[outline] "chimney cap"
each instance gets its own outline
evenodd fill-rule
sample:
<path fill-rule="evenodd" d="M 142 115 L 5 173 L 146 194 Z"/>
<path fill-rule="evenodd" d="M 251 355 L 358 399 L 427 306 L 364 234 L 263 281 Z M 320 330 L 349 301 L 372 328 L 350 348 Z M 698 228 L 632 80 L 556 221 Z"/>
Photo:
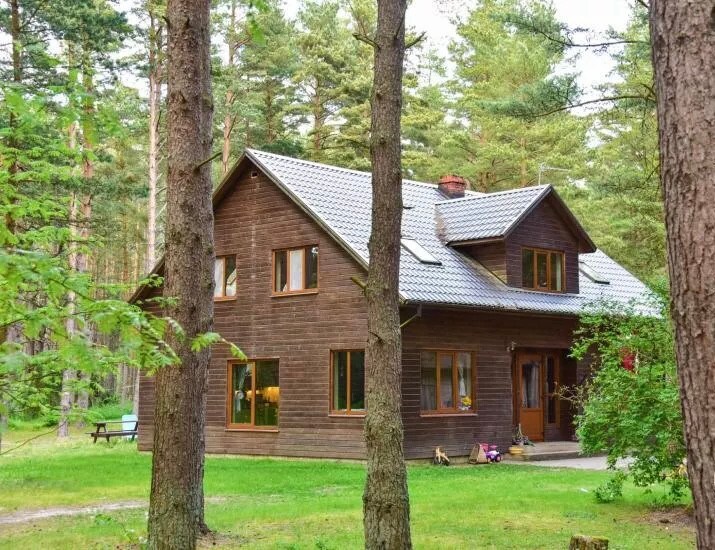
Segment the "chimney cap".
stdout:
<path fill-rule="evenodd" d="M 466 186 L 466 180 L 462 177 L 455 174 L 448 174 L 442 176 L 439 181 L 440 184 L 448 184 L 452 183 L 461 184 Z"/>
<path fill-rule="evenodd" d="M 462 177 L 454 174 L 449 174 L 441 177 L 438 184 L 439 191 L 449 198 L 459 198 L 464 197 L 467 184 L 466 180 Z"/>

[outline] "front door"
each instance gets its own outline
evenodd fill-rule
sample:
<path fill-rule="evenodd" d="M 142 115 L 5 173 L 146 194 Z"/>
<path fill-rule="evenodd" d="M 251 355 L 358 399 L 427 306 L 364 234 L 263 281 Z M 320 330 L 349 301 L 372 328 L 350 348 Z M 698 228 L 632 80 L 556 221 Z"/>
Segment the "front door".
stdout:
<path fill-rule="evenodd" d="M 517 376 L 518 382 L 516 398 L 519 410 L 519 420 L 522 431 L 531 441 L 544 441 L 544 434 L 543 385 L 542 381 L 543 371 L 543 354 L 519 353 L 517 357 Z"/>

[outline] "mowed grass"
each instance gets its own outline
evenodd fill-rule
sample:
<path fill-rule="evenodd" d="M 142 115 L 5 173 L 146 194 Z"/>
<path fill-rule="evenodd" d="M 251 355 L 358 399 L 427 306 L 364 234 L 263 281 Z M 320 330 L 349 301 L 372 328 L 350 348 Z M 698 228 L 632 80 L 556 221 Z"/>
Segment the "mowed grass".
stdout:
<path fill-rule="evenodd" d="M 570 535 L 580 533 L 609 537 L 612 548 L 693 548 L 694 536 L 691 528 L 652 520 L 653 495 L 629 486 L 622 500 L 609 504 L 598 504 L 593 490 L 607 478 L 607 473 L 503 464 L 442 468 L 428 465 L 411 465 L 409 471 L 413 537 L 415 548 L 455 549 L 468 548 L 567 548 Z M 206 519 L 218 535 L 205 545 L 223 548 L 343 549 L 362 548 L 361 497 L 365 474 L 363 464 L 322 460 L 302 460 L 229 457 L 208 457 L 206 463 Z M 57 444 L 46 440 L 0 457 L 0 517 L 19 511 L 148 499 L 152 456 L 137 452 L 133 443 L 92 444 L 82 438 L 66 444 Z M 95 548 L 138 547 L 146 533 L 146 508 L 36 520 L 17 525 L 0 525 L 0 548 Z"/>

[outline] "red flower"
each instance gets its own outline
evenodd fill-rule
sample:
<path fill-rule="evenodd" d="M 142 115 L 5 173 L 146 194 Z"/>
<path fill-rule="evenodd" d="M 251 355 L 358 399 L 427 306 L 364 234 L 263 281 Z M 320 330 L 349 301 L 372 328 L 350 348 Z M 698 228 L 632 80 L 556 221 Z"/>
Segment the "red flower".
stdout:
<path fill-rule="evenodd" d="M 625 370 L 632 372 L 634 371 L 636 362 L 636 354 L 630 350 L 624 349 L 621 352 L 621 367 Z"/>

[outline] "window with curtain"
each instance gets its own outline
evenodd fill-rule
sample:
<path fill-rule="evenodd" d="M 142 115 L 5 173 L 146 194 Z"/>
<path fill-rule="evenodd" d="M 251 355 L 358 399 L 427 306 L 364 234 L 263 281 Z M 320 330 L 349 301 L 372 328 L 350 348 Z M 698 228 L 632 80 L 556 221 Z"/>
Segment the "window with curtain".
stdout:
<path fill-rule="evenodd" d="M 522 364 L 522 382 L 521 386 L 522 392 L 522 408 L 541 408 L 539 387 L 540 377 L 540 364 L 534 361 L 533 362 Z"/>
<path fill-rule="evenodd" d="M 214 298 L 235 298 L 237 289 L 237 268 L 235 256 L 224 256 L 215 258 L 215 266 L 214 275 L 215 279 L 214 294 Z"/>
<path fill-rule="evenodd" d="M 280 397 L 279 374 L 279 360 L 258 360 L 243 362 L 229 362 L 228 378 L 229 400 L 229 417 L 227 423 L 229 427 L 265 429 L 278 427 Z"/>
<path fill-rule="evenodd" d="M 522 287 L 535 290 L 559 292 L 565 291 L 565 264 L 564 253 L 558 251 L 524 248 L 522 251 Z"/>
<path fill-rule="evenodd" d="M 341 414 L 356 414 L 361 415 L 365 413 L 365 350 L 348 350 L 331 352 L 331 412 Z"/>
<path fill-rule="evenodd" d="M 304 247 L 290 249 L 276 250 L 273 254 L 273 292 L 279 294 L 297 293 L 315 291 L 318 287 L 318 245 L 313 245 Z"/>
<path fill-rule="evenodd" d="M 420 357 L 421 412 L 451 413 L 470 412 L 475 411 L 474 380 L 474 367 L 473 356 L 472 352 L 454 351 L 422 351 Z"/>

